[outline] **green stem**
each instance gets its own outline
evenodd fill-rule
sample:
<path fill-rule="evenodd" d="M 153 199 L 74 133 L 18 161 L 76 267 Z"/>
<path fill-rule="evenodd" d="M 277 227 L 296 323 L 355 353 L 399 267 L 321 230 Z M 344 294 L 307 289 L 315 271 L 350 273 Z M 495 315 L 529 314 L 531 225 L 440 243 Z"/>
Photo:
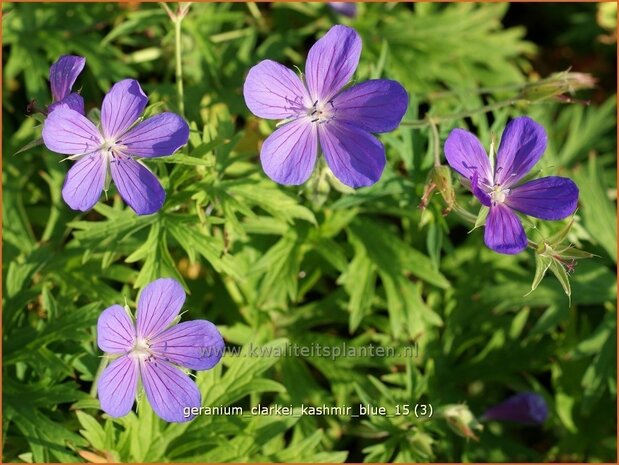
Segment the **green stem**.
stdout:
<path fill-rule="evenodd" d="M 159 3 L 166 12 L 170 18 L 170 19 L 174 20 L 175 15 L 169 7 L 166 2 L 159 2 Z"/>
<path fill-rule="evenodd" d="M 182 60 L 182 33 L 181 28 L 183 17 L 177 16 L 174 21 L 175 29 L 175 48 L 176 70 L 176 74 L 177 94 L 180 114 L 184 119 L 184 94 L 183 83 Z"/>
<path fill-rule="evenodd" d="M 477 220 L 477 216 L 475 215 L 463 208 L 458 205 L 455 205 L 453 211 L 459 215 L 462 219 L 472 224 L 474 226 Z"/>
<path fill-rule="evenodd" d="M 441 149 L 440 142 L 440 138 L 437 125 L 433 118 L 429 117 L 427 119 L 431 129 L 433 138 L 434 165 L 438 167 L 441 165 L 440 151 Z"/>
<path fill-rule="evenodd" d="M 517 104 L 525 101 L 517 99 L 511 99 L 509 100 L 501 101 L 486 105 L 477 109 L 467 110 L 448 115 L 438 116 L 434 116 L 419 120 L 404 121 L 399 125 L 414 128 L 423 128 L 429 126 L 436 125 L 446 121 L 456 120 L 473 116 L 477 114 L 486 113 Z"/>
<path fill-rule="evenodd" d="M 478 87 L 464 88 L 432 92 L 427 96 L 431 99 L 435 99 L 456 96 L 460 94 L 469 94 L 473 93 L 478 94 L 485 94 L 509 91 L 514 92 L 518 94 L 531 84 L 529 81 L 524 83 L 518 83 L 484 87 Z"/>

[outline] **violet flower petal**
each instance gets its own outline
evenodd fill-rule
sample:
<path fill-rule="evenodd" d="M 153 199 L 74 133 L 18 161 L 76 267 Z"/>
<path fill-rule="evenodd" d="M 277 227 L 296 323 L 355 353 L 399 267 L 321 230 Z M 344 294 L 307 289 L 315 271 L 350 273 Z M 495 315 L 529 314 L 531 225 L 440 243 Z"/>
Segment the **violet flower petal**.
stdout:
<path fill-rule="evenodd" d="M 194 416 L 185 417 L 184 408 L 198 408 L 201 404 L 201 395 L 196 385 L 189 376 L 183 373 L 180 369 L 157 357 L 140 360 L 140 369 L 145 393 L 155 413 L 165 421 L 179 423 L 191 420 Z"/>
<path fill-rule="evenodd" d="M 48 115 L 43 124 L 42 136 L 45 146 L 51 151 L 62 154 L 75 155 L 90 153 L 98 149 L 102 142 L 99 131 L 94 124 L 81 114 L 69 108 L 66 104 L 62 104 Z"/>
<path fill-rule="evenodd" d="M 105 369 L 99 379 L 97 387 L 101 408 L 108 414 L 113 417 L 121 417 L 126 415 L 130 412 L 136 397 L 138 381 L 138 366 L 137 359 L 128 355 L 124 355 L 113 361 Z"/>
<path fill-rule="evenodd" d="M 103 100 L 101 111 L 101 120 L 102 132 L 106 139 L 114 141 L 125 132 L 134 123 L 135 123 L 146 107 L 148 99 L 137 81 L 132 79 L 125 79 L 114 84 Z"/>
<path fill-rule="evenodd" d="M 186 121 L 178 115 L 170 112 L 164 112 L 147 119 L 132 128 L 119 138 L 117 143 L 126 147 L 124 150 L 127 154 L 145 157 L 159 157 L 173 154 L 181 147 L 187 143 L 189 135 L 189 127 Z"/>
<path fill-rule="evenodd" d="M 470 181 L 476 171 L 479 176 L 479 182 L 488 186 L 493 184 L 493 177 L 488 156 L 486 152 L 478 138 L 468 131 L 456 128 L 451 131 L 444 145 L 444 150 L 447 161 L 451 168 Z"/>
<path fill-rule="evenodd" d="M 528 243 L 527 238 L 522 225 L 519 219 L 511 209 L 503 204 L 490 207 L 490 211 L 486 220 L 484 237 L 486 245 L 491 249 L 499 253 L 511 255 L 519 253 L 526 249 Z"/>
<path fill-rule="evenodd" d="M 508 421 L 526 424 L 542 424 L 548 418 L 548 407 L 543 397 L 537 393 L 531 392 L 525 392 L 514 395 L 503 402 L 487 410 L 484 415 L 485 418 L 491 420 Z"/>
<path fill-rule="evenodd" d="M 300 118 L 280 127 L 265 140 L 261 149 L 260 158 L 263 169 L 267 176 L 276 182 L 286 185 L 296 185 L 304 183 L 310 176 L 315 165 L 318 149 L 318 144 L 316 126 L 312 124 L 305 118 Z"/>
<path fill-rule="evenodd" d="M 102 312 L 97 323 L 97 339 L 99 348 L 105 352 L 113 354 L 118 353 L 124 353 L 132 349 L 136 340 L 135 328 L 133 323 L 129 316 L 122 306 L 118 305 L 113 305 Z"/>
<path fill-rule="evenodd" d="M 319 126 L 319 132 L 320 142 L 328 165 L 335 176 L 343 183 L 354 188 L 372 185 L 380 179 L 386 163 L 385 148 L 378 139 L 371 134 L 353 125 L 333 122 Z"/>
<path fill-rule="evenodd" d="M 490 207 L 492 204 L 492 200 L 490 196 L 479 186 L 479 174 L 475 171 L 472 178 L 471 183 L 471 189 L 476 198 L 485 206 Z"/>
<path fill-rule="evenodd" d="M 368 80 L 345 90 L 333 98 L 333 108 L 335 108 L 335 117 L 338 122 L 345 122 L 356 125 L 369 132 L 376 133 L 392 131 L 397 128 L 407 110 L 408 104 L 408 96 L 405 90 L 398 82 L 384 79 Z"/>
<path fill-rule="evenodd" d="M 575 183 L 570 179 L 562 177 L 553 176 L 536 179 L 516 187 L 512 188 L 505 202 L 508 206 L 525 214 L 531 216 L 545 220 L 561 220 L 573 214 L 577 207 L 578 202 L 579 190 Z"/>
<path fill-rule="evenodd" d="M 84 211 L 90 210 L 98 201 L 104 188 L 107 168 L 104 159 L 99 152 L 96 152 L 85 156 L 75 163 L 68 171 L 62 190 L 62 196 L 65 201 L 73 210 Z"/>
<path fill-rule="evenodd" d="M 68 96 L 77 78 L 85 66 L 85 58 L 80 56 L 64 55 L 59 58 L 50 68 L 49 78 L 53 101 L 57 102 L 62 100 Z"/>
<path fill-rule="evenodd" d="M 276 62 L 269 60 L 264 60 L 250 69 L 244 84 L 243 91 L 244 98 L 247 106 L 253 114 L 259 117 L 269 119 L 285 119 L 306 112 L 306 108 L 310 108 L 313 103 L 299 77 L 290 69 Z"/>
<path fill-rule="evenodd" d="M 166 194 L 158 179 L 148 168 L 138 161 L 132 158 L 125 156 L 116 156 L 110 163 L 110 169 L 112 178 L 120 195 L 131 208 L 139 215 L 146 215 L 154 213 L 161 209 L 165 200 Z"/>
<path fill-rule="evenodd" d="M 335 25 L 327 33 L 312 46 L 308 54 L 305 70 L 306 80 L 312 102 L 319 101 L 326 102 L 333 98 L 352 77 L 358 65 L 362 46 L 361 39 L 355 30 L 347 26 Z"/>
<path fill-rule="evenodd" d="M 85 111 L 84 100 L 79 94 L 75 93 L 71 93 L 63 99 L 57 102 L 53 103 L 48 106 L 48 113 L 49 113 L 63 105 L 65 105 L 69 108 L 85 116 Z"/>
<path fill-rule="evenodd" d="M 224 341 L 217 327 L 212 323 L 206 320 L 196 320 L 176 324 L 151 340 L 151 349 L 158 357 L 193 370 L 206 370 L 215 366 L 223 356 L 224 348 Z"/>
<path fill-rule="evenodd" d="M 137 332 L 138 338 L 151 339 L 165 330 L 174 320 L 178 316 L 186 297 L 183 287 L 176 280 L 169 278 L 162 278 L 154 281 L 147 285 L 143 290 L 139 298 L 137 308 Z"/>
<path fill-rule="evenodd" d="M 494 182 L 504 187 L 512 186 L 525 176 L 534 166 L 542 156 L 547 144 L 547 136 L 543 126 L 528 117 L 519 117 L 510 121 L 503 132 L 497 154 Z"/>

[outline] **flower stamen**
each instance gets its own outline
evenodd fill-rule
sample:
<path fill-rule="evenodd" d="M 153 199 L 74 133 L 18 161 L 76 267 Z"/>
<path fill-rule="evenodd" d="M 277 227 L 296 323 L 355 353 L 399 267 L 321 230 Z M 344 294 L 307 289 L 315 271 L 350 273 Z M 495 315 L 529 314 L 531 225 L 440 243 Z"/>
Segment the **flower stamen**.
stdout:
<path fill-rule="evenodd" d="M 312 107 L 306 110 L 308 116 L 313 118 L 309 121 L 312 123 L 316 123 L 321 124 L 326 123 L 330 121 L 335 118 L 335 109 L 332 99 L 325 103 L 321 103 L 317 100 Z M 330 104 L 330 108 L 328 107 Z"/>
<path fill-rule="evenodd" d="M 492 188 L 491 192 L 489 194 L 491 198 L 494 205 L 499 204 L 503 204 L 505 201 L 511 189 L 502 187 L 500 184 L 495 184 Z"/>
<path fill-rule="evenodd" d="M 150 345 L 147 340 L 142 338 L 138 338 L 135 343 L 134 347 L 131 351 L 131 354 L 137 358 L 148 359 L 153 355 L 150 349 Z"/>

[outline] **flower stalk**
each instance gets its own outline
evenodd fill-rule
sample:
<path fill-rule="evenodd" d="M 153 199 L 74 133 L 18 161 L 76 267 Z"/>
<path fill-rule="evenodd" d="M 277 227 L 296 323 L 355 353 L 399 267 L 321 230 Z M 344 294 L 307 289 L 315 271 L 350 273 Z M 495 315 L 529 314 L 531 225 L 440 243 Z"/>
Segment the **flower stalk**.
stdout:
<path fill-rule="evenodd" d="M 182 22 L 189 10 L 191 3 L 179 3 L 177 10 L 174 13 L 165 2 L 160 3 L 174 24 L 175 42 L 175 75 L 179 112 L 183 118 L 185 114 L 184 109 L 184 93 L 183 80 L 182 57 Z"/>
<path fill-rule="evenodd" d="M 176 75 L 177 92 L 179 108 L 179 112 L 182 117 L 184 117 L 184 94 L 183 83 L 182 60 L 182 30 L 181 32 L 182 19 L 178 19 L 174 22 L 175 28 L 175 50 L 176 70 L 175 77 Z"/>
<path fill-rule="evenodd" d="M 536 104 L 550 100 L 563 103 L 577 103 L 588 104 L 588 102 L 574 99 L 570 96 L 578 90 L 595 88 L 596 82 L 595 78 L 589 74 L 565 71 L 559 73 L 555 73 L 545 78 L 527 83 L 489 88 L 470 89 L 469 92 L 480 94 L 487 94 L 495 91 L 508 90 L 514 90 L 515 97 L 491 103 L 475 109 L 465 110 L 453 114 L 432 116 L 421 119 L 400 122 L 402 126 L 416 128 L 423 128 L 449 121 L 457 120 L 493 111 L 511 106 Z M 434 95 L 434 97 L 440 97 L 448 95 L 449 91 Z"/>
<path fill-rule="evenodd" d="M 441 116 L 433 116 L 429 118 L 415 120 L 403 121 L 399 124 L 404 127 L 419 128 L 432 127 L 444 122 L 467 118 L 479 114 L 487 113 L 493 111 L 506 107 L 513 106 L 520 103 L 532 103 L 525 100 L 517 99 L 510 99 L 508 100 L 495 102 L 478 108 Z"/>

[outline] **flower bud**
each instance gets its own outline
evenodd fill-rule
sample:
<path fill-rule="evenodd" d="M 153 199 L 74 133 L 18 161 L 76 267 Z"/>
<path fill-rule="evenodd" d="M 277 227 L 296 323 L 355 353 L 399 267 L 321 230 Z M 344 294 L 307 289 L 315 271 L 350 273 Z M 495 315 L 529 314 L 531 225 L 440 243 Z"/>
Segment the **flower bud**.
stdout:
<path fill-rule="evenodd" d="M 567 224 L 561 229 L 551 236 L 538 243 L 531 242 L 535 249 L 536 267 L 536 271 L 532 285 L 529 294 L 537 288 L 541 281 L 549 270 L 557 277 L 568 297 L 571 296 L 571 286 L 569 280 L 569 275 L 573 273 L 578 260 L 590 258 L 596 256 L 583 250 L 578 249 L 570 242 L 566 242 L 568 234 L 574 223 L 573 216 Z"/>
<path fill-rule="evenodd" d="M 428 205 L 431 194 L 437 189 L 447 204 L 446 212 L 452 210 L 455 203 L 455 192 L 453 186 L 451 172 L 449 166 L 437 165 L 432 167 L 429 173 L 428 178 L 419 207 L 423 209 Z"/>
<path fill-rule="evenodd" d="M 570 95 L 579 90 L 584 89 L 590 89 L 595 87 L 596 80 L 591 74 L 565 71 L 559 73 L 555 73 L 546 78 L 526 84 L 520 93 L 517 98 L 529 101 L 539 101 L 547 99 L 554 99 L 565 100 L 566 93 Z"/>
<path fill-rule="evenodd" d="M 447 422 L 451 429 L 457 434 L 463 437 L 472 439 L 477 441 L 478 439 L 473 430 L 482 431 L 484 427 L 478 421 L 467 406 L 463 404 L 451 404 L 442 408 L 440 414 Z"/>

